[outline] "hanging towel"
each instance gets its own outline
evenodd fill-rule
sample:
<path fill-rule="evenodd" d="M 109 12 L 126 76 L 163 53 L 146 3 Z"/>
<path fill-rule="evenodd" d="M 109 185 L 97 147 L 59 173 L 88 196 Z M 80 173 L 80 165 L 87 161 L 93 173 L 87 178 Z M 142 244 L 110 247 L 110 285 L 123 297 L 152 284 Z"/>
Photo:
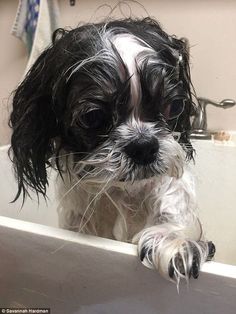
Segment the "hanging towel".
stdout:
<path fill-rule="evenodd" d="M 29 59 L 25 71 L 26 74 L 30 68 L 35 61 L 43 50 L 51 44 L 52 34 L 54 30 L 60 27 L 59 16 L 59 8 L 57 0 L 20 0 L 12 30 L 12 34 L 24 41 L 27 47 L 29 54 Z"/>
<path fill-rule="evenodd" d="M 31 51 L 33 43 L 34 37 L 35 32 L 37 24 L 39 11 L 40 0 L 20 0 L 18 6 L 16 15 L 14 23 L 12 29 L 11 33 L 15 36 L 19 38 L 26 44 L 29 55 Z"/>

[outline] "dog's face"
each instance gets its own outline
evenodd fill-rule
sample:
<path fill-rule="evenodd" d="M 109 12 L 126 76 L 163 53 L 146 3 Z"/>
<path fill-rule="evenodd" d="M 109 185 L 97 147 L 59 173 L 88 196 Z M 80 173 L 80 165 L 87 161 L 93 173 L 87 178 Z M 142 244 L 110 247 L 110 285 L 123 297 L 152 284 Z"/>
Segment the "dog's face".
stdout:
<path fill-rule="evenodd" d="M 47 182 L 46 167 L 51 157 L 55 156 L 58 170 L 63 170 L 63 165 L 58 161 L 61 151 L 73 157 L 73 171 L 80 177 L 103 182 L 108 180 L 123 181 L 140 180 L 163 174 L 177 177 L 181 175 L 184 159 L 183 152 L 191 158 L 193 150 L 188 138 L 190 126 L 190 113 L 192 109 L 191 86 L 188 61 L 188 52 L 184 42 L 166 34 L 155 21 L 148 18 L 143 20 L 126 20 L 86 25 L 70 31 L 58 30 L 54 35 L 54 44 L 42 53 L 16 91 L 13 100 L 13 110 L 10 121 L 13 130 L 12 139 L 13 160 L 18 178 L 19 188 L 18 197 L 21 192 L 25 194 L 27 186 L 45 195 Z M 173 132 L 178 132 L 179 136 L 177 141 Z"/>

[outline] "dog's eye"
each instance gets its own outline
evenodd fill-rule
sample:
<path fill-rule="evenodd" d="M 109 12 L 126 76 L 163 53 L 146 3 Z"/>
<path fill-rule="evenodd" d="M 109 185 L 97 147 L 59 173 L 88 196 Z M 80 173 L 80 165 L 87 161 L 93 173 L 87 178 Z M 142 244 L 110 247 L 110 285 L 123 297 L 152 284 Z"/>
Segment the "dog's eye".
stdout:
<path fill-rule="evenodd" d="M 92 109 L 82 114 L 81 114 L 79 118 L 79 122 L 81 126 L 87 129 L 90 128 L 96 129 L 104 126 L 105 122 L 105 114 L 103 110 L 101 109 Z"/>
<path fill-rule="evenodd" d="M 167 120 L 170 120 L 178 118 L 182 113 L 184 111 L 185 103 L 183 99 L 178 99 L 180 100 L 175 100 L 165 108 L 164 115 Z"/>

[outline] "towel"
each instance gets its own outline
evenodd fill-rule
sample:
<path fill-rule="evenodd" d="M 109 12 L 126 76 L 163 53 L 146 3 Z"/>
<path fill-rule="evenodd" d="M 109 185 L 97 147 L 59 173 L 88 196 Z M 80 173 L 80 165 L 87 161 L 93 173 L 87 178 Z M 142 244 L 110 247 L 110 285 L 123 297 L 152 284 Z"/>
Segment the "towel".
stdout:
<path fill-rule="evenodd" d="M 44 49 L 50 45 L 52 41 L 52 35 L 53 31 L 60 27 L 59 8 L 57 0 L 20 0 L 11 33 L 22 40 L 26 45 L 29 53 L 29 57 L 27 65 L 25 71 L 25 75 Z"/>

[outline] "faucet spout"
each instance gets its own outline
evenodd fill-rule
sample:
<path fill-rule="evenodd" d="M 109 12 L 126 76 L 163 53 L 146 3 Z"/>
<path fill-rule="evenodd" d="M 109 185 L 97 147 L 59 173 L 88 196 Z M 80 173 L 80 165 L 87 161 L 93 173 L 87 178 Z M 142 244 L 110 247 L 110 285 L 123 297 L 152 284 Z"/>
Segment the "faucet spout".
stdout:
<path fill-rule="evenodd" d="M 207 119 L 206 106 L 210 104 L 211 105 L 221 108 L 226 109 L 230 108 L 236 105 L 236 104 L 235 100 L 229 99 L 225 99 L 219 102 L 216 102 L 206 98 L 199 97 L 198 100 L 198 106 L 195 112 L 194 117 L 191 128 L 192 129 L 191 136 L 192 138 L 211 139 L 211 134 L 207 129 Z"/>

